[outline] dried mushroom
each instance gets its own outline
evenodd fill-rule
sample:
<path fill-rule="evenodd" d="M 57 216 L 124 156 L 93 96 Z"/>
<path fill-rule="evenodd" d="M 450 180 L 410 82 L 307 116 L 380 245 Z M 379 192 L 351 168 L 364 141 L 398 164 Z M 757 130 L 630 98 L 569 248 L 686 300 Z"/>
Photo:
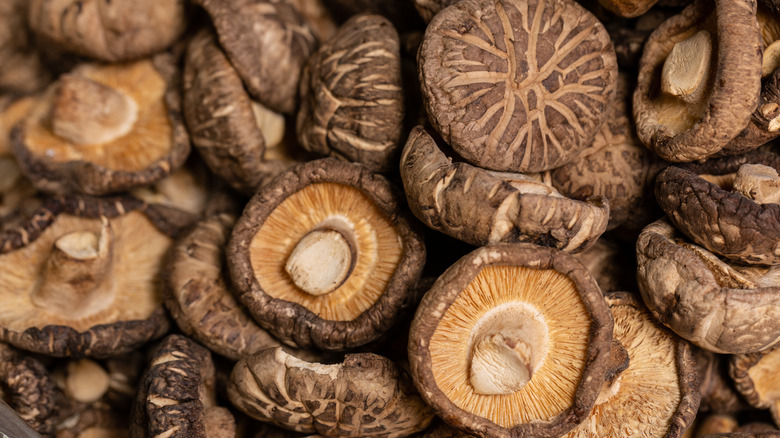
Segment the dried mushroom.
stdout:
<path fill-rule="evenodd" d="M 450 158 L 440 147 L 432 136 L 418 125 L 411 132 L 401 156 L 401 173 L 408 202 L 414 214 L 429 227 L 474 245 L 501 242 L 530 242 L 572 252 L 582 251 L 592 245 L 607 227 L 609 215 L 608 201 L 602 196 L 595 196 L 583 201 L 566 198 L 551 186 L 523 174 L 488 171 Z"/>
<path fill-rule="evenodd" d="M 220 43 L 250 93 L 264 105 L 272 110 L 283 113 L 292 113 L 296 107 L 298 87 L 302 67 L 316 47 L 316 40 L 308 24 L 292 3 L 285 0 L 193 0 L 208 12 L 217 31 Z"/>
<path fill-rule="evenodd" d="M 183 104 L 185 117 L 193 143 L 211 170 L 239 190 L 251 193 L 293 164 L 292 160 L 272 159 L 267 151 L 282 142 L 285 129 L 285 121 L 282 115 L 271 111 L 252 99 L 245 89 L 238 74 L 217 44 L 211 32 L 204 30 L 193 37 L 188 46 L 183 76 Z"/>
<path fill-rule="evenodd" d="M 305 348 L 312 346 L 323 349 L 347 349 L 370 342 L 388 330 L 399 318 L 400 312 L 412 304 L 415 284 L 423 268 L 425 253 L 421 235 L 396 192 L 384 178 L 370 172 L 362 166 L 330 159 L 320 159 L 291 168 L 262 189 L 252 198 L 234 227 L 227 250 L 231 278 L 240 299 L 258 323 L 285 343 Z"/>
<path fill-rule="evenodd" d="M 598 285 L 583 266 L 564 252 L 529 244 L 496 244 L 479 248 L 461 259 L 443 273 L 424 297 L 417 310 L 409 335 L 409 357 L 412 376 L 423 398 L 450 424 L 469 433 L 484 437 L 558 436 L 569 431 L 585 419 L 596 401 L 610 367 L 613 320 Z"/>
<path fill-rule="evenodd" d="M 0 90 L 5 91 L 23 93 L 32 92 L 43 88 L 51 80 L 51 75 L 43 64 L 41 56 L 33 42 L 33 37 L 27 26 L 27 17 L 29 0 L 6 0 L 0 3 L 0 59 L 3 59 L 3 64 L 0 68 Z"/>
<path fill-rule="evenodd" d="M 183 164 L 190 150 L 188 135 L 180 119 L 179 93 L 173 79 L 175 70 L 172 57 L 168 55 L 160 55 L 153 58 L 130 63 L 109 65 L 82 64 L 53 84 L 32 110 L 29 117 L 17 125 L 12 134 L 12 148 L 24 173 L 41 189 L 56 192 L 79 192 L 96 195 L 125 190 L 132 187 L 151 183 L 164 177 Z"/>
<path fill-rule="evenodd" d="M 776 425 L 780 426 L 780 347 L 775 347 L 761 352 L 732 356 L 730 364 L 730 374 L 735 383 L 738 390 L 753 407 L 764 409 L 769 409 Z"/>
<path fill-rule="evenodd" d="M 701 438 L 709 436 L 713 434 L 720 434 L 733 432 L 739 425 L 738 420 L 731 415 L 725 414 L 714 414 L 703 418 L 695 428 L 695 432 L 692 436 L 696 438 Z"/>
<path fill-rule="evenodd" d="M 694 354 L 699 372 L 700 391 L 701 395 L 700 412 L 709 412 L 729 414 L 738 412 L 746 409 L 747 405 L 734 386 L 733 381 L 729 375 L 729 360 L 730 356 L 717 354 L 696 347 Z"/>
<path fill-rule="evenodd" d="M 438 12 L 445 8 L 454 4 L 460 0 L 414 0 L 414 5 L 420 15 L 426 23 L 429 23 Z"/>
<path fill-rule="evenodd" d="M 647 12 L 650 8 L 656 4 L 657 0 L 599 0 L 600 4 L 612 12 L 623 17 L 637 17 Z"/>
<path fill-rule="evenodd" d="M 297 116 L 297 133 L 300 144 L 306 149 L 320 155 L 329 155 L 364 164 L 373 171 L 388 171 L 397 167 L 397 158 L 404 114 L 399 37 L 392 24 L 383 16 L 363 14 L 353 17 L 340 27 L 337 33 L 310 58 L 303 71 L 300 86 L 301 107 Z"/>
<path fill-rule="evenodd" d="M 168 327 L 157 277 L 163 258 L 171 243 L 171 238 L 161 232 L 142 210 L 143 204 L 136 200 L 115 198 L 104 200 L 84 197 L 50 201 L 23 226 L 0 233 L 0 274 L 5 280 L 0 290 L 0 339 L 21 348 L 53 356 L 106 357 L 122 354 L 164 334 Z"/>
<path fill-rule="evenodd" d="M 643 298 L 654 317 L 680 336 L 705 349 L 718 353 L 737 354 L 755 352 L 771 347 L 780 341 L 780 327 L 777 322 L 780 317 L 780 307 L 776 306 L 780 295 L 779 268 L 745 267 L 726 263 L 705 249 L 684 240 L 667 220 L 659 220 L 647 226 L 637 239 L 637 281 Z"/>
<path fill-rule="evenodd" d="M 628 292 L 613 292 L 605 295 L 615 321 L 613 337 L 625 347 L 629 360 L 628 367 L 612 380 L 601 392 L 589 417 L 565 437 L 599 437 L 616 436 L 680 437 L 693 421 L 699 406 L 700 397 L 696 364 L 689 344 L 658 325 L 638 299 Z"/>
<path fill-rule="evenodd" d="M 698 0 L 679 14 L 667 20 L 655 30 L 646 42 L 639 68 L 638 84 L 634 94 L 634 115 L 640 140 L 665 160 L 676 162 L 691 161 L 715 155 L 745 128 L 758 102 L 761 84 L 761 44 L 754 0 Z"/>
<path fill-rule="evenodd" d="M 143 375 L 131 421 L 130 438 L 156 437 L 179 438 L 231 438 L 235 436 L 235 420 L 229 410 L 216 404 L 215 381 L 215 371 L 210 352 L 190 339 L 176 334 L 166 337 L 152 355 L 149 367 Z"/>
<path fill-rule="evenodd" d="M 326 364 L 307 362 L 285 353 L 280 346 L 259 352 L 237 363 L 228 386 L 228 394 L 232 403 L 241 410 L 254 418 L 273 423 L 285 428 L 306 433 L 316 433 L 324 437 L 406 437 L 426 428 L 433 419 L 433 414 L 417 393 L 408 375 L 391 361 L 379 355 L 368 353 L 347 355 L 342 363 Z"/>
<path fill-rule="evenodd" d="M 442 11 L 429 23 L 418 57 L 422 93 L 431 123 L 454 150 L 472 164 L 499 171 L 534 172 L 555 168 L 569 162 L 590 143 L 607 116 L 607 108 L 613 98 L 617 76 L 617 65 L 613 46 L 605 29 L 591 13 L 571 0 L 464 0 Z"/>

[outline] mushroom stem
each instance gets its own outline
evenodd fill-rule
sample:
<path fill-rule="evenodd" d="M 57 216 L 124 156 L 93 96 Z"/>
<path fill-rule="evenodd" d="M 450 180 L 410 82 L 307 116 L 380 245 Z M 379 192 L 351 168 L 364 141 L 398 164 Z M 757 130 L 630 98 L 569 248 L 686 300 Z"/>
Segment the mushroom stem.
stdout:
<path fill-rule="evenodd" d="M 701 101 L 704 95 L 710 73 L 712 60 L 712 44 L 710 34 L 705 30 L 701 30 L 692 36 L 680 42 L 676 43 L 664 63 L 661 76 L 661 89 L 664 93 L 678 97 L 686 102 L 693 103 Z"/>
<path fill-rule="evenodd" d="M 51 113 L 52 130 L 58 136 L 72 143 L 79 145 L 87 145 L 104 143 L 120 137 L 130 132 L 137 118 L 138 108 L 136 103 L 124 93 L 87 78 L 75 75 L 69 74 L 60 78 Z"/>
<path fill-rule="evenodd" d="M 309 294 L 318 296 L 327 294 L 337 289 L 345 281 L 352 269 L 356 258 L 354 247 L 344 233 L 338 230 L 329 228 L 323 228 L 314 230 L 303 237 L 290 254 L 284 268 L 297 287 Z"/>
<path fill-rule="evenodd" d="M 736 174 L 733 185 L 734 190 L 751 199 L 760 204 L 775 203 L 780 203 L 780 177 L 775 169 L 771 167 L 759 164 L 743 164 L 739 169 Z"/>
<path fill-rule="evenodd" d="M 773 73 L 780 65 L 780 40 L 774 42 L 765 48 L 762 59 L 762 78 L 766 77 Z"/>
<path fill-rule="evenodd" d="M 67 366 L 67 375 L 65 381 L 65 387 L 68 395 L 80 402 L 89 403 L 97 401 L 105 395 L 109 388 L 110 380 L 109 375 L 101 365 L 94 361 L 89 359 L 81 359 L 81 360 L 69 362 Z"/>
<path fill-rule="evenodd" d="M 112 264 L 112 240 L 113 234 L 108 220 L 103 216 L 99 235 L 89 231 L 79 231 L 71 232 L 60 237 L 55 241 L 52 251 L 47 261 L 39 289 L 32 294 L 32 300 L 35 305 L 70 317 L 77 318 L 97 312 L 110 302 L 112 294 L 102 286 Z"/>

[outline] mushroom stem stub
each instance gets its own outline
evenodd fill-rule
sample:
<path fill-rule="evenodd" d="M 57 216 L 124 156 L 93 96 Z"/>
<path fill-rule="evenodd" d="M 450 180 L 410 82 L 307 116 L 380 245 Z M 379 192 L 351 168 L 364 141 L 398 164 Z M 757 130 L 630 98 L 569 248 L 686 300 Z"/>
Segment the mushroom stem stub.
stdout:
<path fill-rule="evenodd" d="M 751 199 L 760 204 L 775 203 L 780 203 L 780 177 L 775 169 L 771 167 L 759 164 L 743 164 L 739 169 L 736 174 L 733 185 L 734 190 Z"/>
<path fill-rule="evenodd" d="M 137 118 L 138 108 L 136 103 L 129 97 L 123 93 L 107 86 L 87 78 L 75 75 L 63 75 L 56 93 L 51 115 L 52 130 L 58 136 L 74 144 L 83 145 L 104 143 L 120 137 L 130 132 Z"/>
<path fill-rule="evenodd" d="M 780 65 L 780 40 L 777 40 L 765 48 L 762 59 L 762 78 L 766 77 L 773 73 Z"/>
<path fill-rule="evenodd" d="M 306 234 L 298 243 L 289 256 L 285 265 L 285 269 L 297 287 L 309 294 L 318 296 L 327 294 L 338 288 L 346 279 L 351 271 L 354 260 L 353 246 L 342 232 L 331 229 L 319 229 Z"/>
<path fill-rule="evenodd" d="M 712 62 L 712 44 L 710 35 L 706 30 L 702 30 L 688 38 L 675 44 L 664 63 L 661 76 L 661 88 L 664 93 L 678 97 L 686 102 L 695 103 L 702 99 L 708 80 Z"/>

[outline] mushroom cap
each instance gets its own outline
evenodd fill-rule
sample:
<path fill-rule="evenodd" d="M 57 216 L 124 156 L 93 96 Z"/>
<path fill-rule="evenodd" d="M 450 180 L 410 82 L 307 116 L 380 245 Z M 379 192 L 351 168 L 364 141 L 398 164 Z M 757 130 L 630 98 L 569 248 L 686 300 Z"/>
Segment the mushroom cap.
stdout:
<path fill-rule="evenodd" d="M 729 414 L 745 410 L 748 406 L 734 387 L 733 381 L 729 375 L 729 356 L 720 355 L 700 348 L 694 348 L 694 355 L 699 372 L 700 391 L 701 395 L 700 412 L 709 412 Z"/>
<path fill-rule="evenodd" d="M 760 204 L 738 192 L 732 192 L 691 171 L 672 166 L 659 173 L 656 179 L 656 200 L 674 225 L 693 241 L 711 251 L 734 261 L 749 264 L 774 265 L 780 263 L 780 205 L 772 203 Z M 780 157 L 772 154 L 764 156 L 773 158 L 773 167 L 780 170 Z M 734 177 L 719 172 L 714 175 L 724 175 L 725 180 L 733 181 Z M 736 172 L 738 166 L 733 166 L 731 172 Z"/>
<path fill-rule="evenodd" d="M 460 0 L 414 0 L 414 5 L 416 9 L 425 22 L 429 23 L 438 12 Z"/>
<path fill-rule="evenodd" d="M 428 26 L 418 56 L 418 68 L 423 97 L 431 123 L 453 149 L 467 161 L 478 166 L 499 171 L 534 172 L 555 168 L 569 162 L 589 144 L 606 118 L 617 80 L 617 64 L 613 46 L 605 29 L 592 14 L 573 1 L 565 0 L 544 1 L 540 0 L 464 0 L 437 14 Z"/>
<path fill-rule="evenodd" d="M 380 15 L 361 14 L 354 16 L 341 26 L 335 35 L 312 55 L 304 68 L 300 85 L 301 107 L 297 116 L 297 133 L 300 144 L 307 150 L 322 155 L 329 155 L 364 164 L 373 171 L 385 172 L 396 168 L 404 111 L 399 37 L 391 22 Z"/>
<path fill-rule="evenodd" d="M 169 329 L 157 277 L 164 256 L 171 242 L 144 213 L 144 204 L 131 198 L 102 199 L 83 197 L 50 200 L 23 226 L 0 233 L 0 270 L 5 280 L 0 291 L 0 300 L 5 303 L 0 308 L 0 340 L 22 349 L 59 357 L 89 357 L 103 358 L 122 354 L 164 334 Z M 93 236 L 99 252 L 90 254 L 84 236 Z M 77 236 L 82 240 L 73 242 Z"/>
<path fill-rule="evenodd" d="M 534 181 L 521 174 L 491 172 L 448 157 L 429 133 L 422 126 L 417 126 L 411 132 L 401 156 L 401 174 L 408 203 L 414 215 L 429 227 L 473 245 L 502 242 L 528 242 L 555 247 L 567 252 L 578 252 L 590 247 L 606 229 L 609 216 L 608 200 L 602 196 L 596 196 L 580 201 L 563 197 L 551 186 Z"/>
<path fill-rule="evenodd" d="M 92 1 L 67 0 L 54 2 L 42 0 L 31 0 L 29 8 L 28 20 L 30 27 L 42 44 L 103 61 L 116 62 L 136 59 L 150 55 L 172 45 L 185 30 L 185 3 L 180 0 Z"/>
<path fill-rule="evenodd" d="M 780 426 L 780 380 L 777 372 L 780 367 L 780 347 L 775 347 L 759 352 L 732 356 L 730 363 L 730 374 L 735 384 L 737 389 L 752 406 L 763 409 L 769 409 L 776 425 Z"/>
<path fill-rule="evenodd" d="M 599 0 L 599 4 L 600 4 L 610 11 L 620 16 L 630 18 L 639 16 L 647 12 L 650 8 L 656 4 L 657 0 Z"/>
<path fill-rule="evenodd" d="M 634 116 L 640 140 L 665 160 L 676 162 L 686 162 L 708 157 L 718 152 L 745 128 L 758 102 L 761 84 L 760 77 L 760 36 L 756 19 L 756 2 L 752 0 L 698 0 L 679 14 L 668 19 L 651 34 L 647 41 L 640 61 L 638 81 L 634 94 Z M 713 40 L 712 62 L 718 65 L 713 66 L 711 75 L 702 79 L 707 90 L 695 103 L 689 103 L 675 97 L 662 94 L 659 84 L 663 66 L 676 44 L 687 39 L 702 29 L 709 32 Z"/>
<path fill-rule="evenodd" d="M 560 436 L 582 422 L 592 408 L 603 385 L 610 361 L 613 321 L 606 303 L 594 279 L 574 258 L 558 250 L 523 243 L 519 244 L 494 244 L 479 248 L 462 258 L 443 273 L 423 298 L 412 323 L 409 338 L 409 355 L 411 374 L 423 398 L 448 423 L 471 434 L 484 437 Z M 546 339 L 548 347 L 535 346 L 529 369 L 530 379 L 522 388 L 514 392 L 493 395 L 477 393 L 470 382 L 470 351 L 484 333 L 489 340 L 495 328 L 511 334 L 515 325 L 546 326 L 547 334 L 527 339 Z M 498 373 L 490 375 L 489 379 L 498 379 Z M 566 364 L 566 369 L 559 369 L 557 364 Z"/>
<path fill-rule="evenodd" d="M 420 397 L 406 372 L 386 358 L 372 353 L 347 354 L 342 363 L 332 365 L 307 362 L 288 354 L 279 346 L 261 351 L 238 362 L 233 370 L 228 386 L 228 395 L 232 403 L 241 410 L 254 418 L 276 424 L 284 428 L 306 433 L 316 433 L 325 437 L 405 437 L 425 429 L 435 417 Z"/>
<path fill-rule="evenodd" d="M 22 170 L 38 188 L 52 192 L 77 192 L 99 195 L 125 190 L 162 179 L 183 164 L 190 150 L 189 138 L 181 120 L 178 85 L 174 84 L 175 69 L 171 55 L 163 54 L 152 58 L 125 64 L 104 65 L 82 64 L 69 74 L 77 82 L 86 81 L 128 103 L 135 120 L 130 116 L 121 118 L 123 130 L 111 134 L 117 138 L 90 144 L 79 144 L 54 133 L 50 119 L 51 111 L 61 109 L 65 117 L 76 118 L 76 125 L 91 122 L 90 117 L 72 110 L 72 106 L 84 106 L 79 97 L 61 94 L 82 89 L 80 85 L 64 88 L 62 78 L 51 86 L 27 118 L 12 130 L 12 148 Z M 95 130 L 79 130 L 78 135 L 93 138 Z"/>
<path fill-rule="evenodd" d="M 736 266 L 727 265 L 701 247 L 685 242 L 668 221 L 663 219 L 646 226 L 637 240 L 637 282 L 645 303 L 655 318 L 680 336 L 705 349 L 718 353 L 738 354 L 759 351 L 770 347 L 780 341 L 780 308 L 776 305 L 780 295 L 780 288 L 776 284 L 776 273 L 758 268 L 735 270 Z"/>
<path fill-rule="evenodd" d="M 0 59 L 5 60 L 0 68 L 0 91 L 5 92 L 27 93 L 42 89 L 51 79 L 51 74 L 43 64 L 40 54 L 34 44 L 32 36 L 27 26 L 26 16 L 27 18 L 29 0 L 4 0 L 0 6 L 0 23 Z"/>
<path fill-rule="evenodd" d="M 208 12 L 217 31 L 220 43 L 250 93 L 264 105 L 275 111 L 283 113 L 292 113 L 296 107 L 298 87 L 302 67 L 315 48 L 317 42 L 308 24 L 292 3 L 285 0 L 193 0 Z"/>

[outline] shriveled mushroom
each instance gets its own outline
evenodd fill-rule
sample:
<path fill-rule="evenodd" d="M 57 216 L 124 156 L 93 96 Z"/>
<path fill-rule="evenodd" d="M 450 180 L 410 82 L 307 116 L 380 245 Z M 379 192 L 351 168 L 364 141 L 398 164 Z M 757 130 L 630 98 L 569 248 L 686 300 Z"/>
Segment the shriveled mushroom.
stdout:
<path fill-rule="evenodd" d="M 80 192 L 90 194 L 104 194 L 124 190 L 159 180 L 183 164 L 190 150 L 188 134 L 181 121 L 179 92 L 174 80 L 175 70 L 172 55 L 164 54 L 156 57 L 127 64 L 104 65 L 83 64 L 54 83 L 24 121 L 17 125 L 12 134 L 12 148 L 24 173 L 41 189 L 56 192 Z"/>
<path fill-rule="evenodd" d="M 667 220 L 660 220 L 647 226 L 637 239 L 637 280 L 641 294 L 653 316 L 680 336 L 705 349 L 718 353 L 750 353 L 768 348 L 780 341 L 780 308 L 776 305 L 780 295 L 780 267 L 765 268 L 740 266 L 733 264 L 727 264 L 705 249 L 684 240 Z"/>
<path fill-rule="evenodd" d="M 234 227 L 227 250 L 231 278 L 241 300 L 258 323 L 286 343 L 304 348 L 314 346 L 323 349 L 344 349 L 362 345 L 377 338 L 396 322 L 402 310 L 411 305 L 415 284 L 421 273 L 425 257 L 421 234 L 404 207 L 397 193 L 383 177 L 370 172 L 362 166 L 330 159 L 320 159 L 291 168 L 262 189 L 252 198 Z"/>
<path fill-rule="evenodd" d="M 228 394 L 232 403 L 241 410 L 254 418 L 274 423 L 287 429 L 329 437 L 406 437 L 426 428 L 433 419 L 433 414 L 417 393 L 408 375 L 392 362 L 379 355 L 367 353 L 347 355 L 342 363 L 326 364 L 307 362 L 288 354 L 280 347 L 264 350 L 238 362 L 233 371 L 228 387 Z"/>
<path fill-rule="evenodd" d="M 769 409 L 776 425 L 780 428 L 780 373 L 780 347 L 774 347 L 761 352 L 732 356 L 730 364 L 730 374 L 734 381 L 738 390 L 752 406 L 763 409 Z"/>
<path fill-rule="evenodd" d="M 116 62 L 136 59 L 151 55 L 173 44 L 184 31 L 186 22 L 185 11 L 185 3 L 180 0 L 101 1 L 66 0 L 54 2 L 43 0 L 31 0 L 29 4 L 29 24 L 42 44 L 70 52 L 104 61 Z"/>
<path fill-rule="evenodd" d="M 653 6 L 656 4 L 657 0 L 599 0 L 600 4 L 612 12 L 623 17 L 636 17 L 641 15 L 648 11 Z"/>
<path fill-rule="evenodd" d="M 459 0 L 414 0 L 414 5 L 421 17 L 428 23 L 432 20 L 435 15 L 443 9 L 456 3 Z"/>
<path fill-rule="evenodd" d="M 665 21 L 647 40 L 640 64 L 638 82 L 634 95 L 634 115 L 640 140 L 665 160 L 676 162 L 692 161 L 714 155 L 745 128 L 758 102 L 761 84 L 761 45 L 756 12 L 756 2 L 752 0 L 698 0 L 679 14 Z"/>
<path fill-rule="evenodd" d="M 733 432 L 739 425 L 737 419 L 728 414 L 714 414 L 703 418 L 697 426 L 693 437 L 698 438 L 708 437 L 713 434 L 721 434 Z"/>
<path fill-rule="evenodd" d="M 490 245 L 479 248 L 461 259 L 448 269 L 425 295 L 417 310 L 409 335 L 409 357 L 412 376 L 424 399 L 450 424 L 469 433 L 484 437 L 536 436 L 558 436 L 569 431 L 583 420 L 594 405 L 605 381 L 610 359 L 613 321 L 606 303 L 595 281 L 583 266 L 570 256 L 557 250 L 524 243 Z"/>
<path fill-rule="evenodd" d="M 142 202 L 131 199 L 103 199 L 75 197 L 50 201 L 21 227 L 0 233 L 0 276 L 5 279 L 0 290 L 0 339 L 21 348 L 54 356 L 76 356 L 109 357 L 129 351 L 165 333 L 168 327 L 157 277 L 164 256 L 171 242 L 144 213 Z"/>
<path fill-rule="evenodd" d="M 558 167 L 569 162 L 590 143 L 607 116 L 606 110 L 614 95 L 617 78 L 617 65 L 614 50 L 606 31 L 594 16 L 571 0 L 463 0 L 437 14 L 428 26 L 419 54 L 419 75 L 426 108 L 432 124 L 448 144 L 467 161 L 478 166 L 495 170 L 517 172 L 536 172 Z"/>
<path fill-rule="evenodd" d="M 694 355 L 699 372 L 700 391 L 701 395 L 700 413 L 711 412 L 715 413 L 732 414 L 745 410 L 748 406 L 744 400 L 737 391 L 729 374 L 729 356 L 717 354 L 695 347 Z"/>
<path fill-rule="evenodd" d="M 27 20 L 29 0 L 7 0 L 0 3 L 0 59 L 4 60 L 0 72 L 0 91 L 22 93 L 33 92 L 45 87 L 51 79 L 51 74 L 43 64 L 41 55 L 35 46 L 31 33 L 27 26 Z"/>
<path fill-rule="evenodd" d="M 432 136 L 418 125 L 411 132 L 401 157 L 401 173 L 408 202 L 414 214 L 429 227 L 474 245 L 501 242 L 530 242 L 553 247 L 569 252 L 581 251 L 593 244 L 606 228 L 609 216 L 608 201 L 602 196 L 595 196 L 583 201 L 566 198 L 550 185 L 523 174 L 487 171 L 460 161 L 455 161 L 443 151 Z"/>
<path fill-rule="evenodd" d="M 383 16 L 363 14 L 354 16 L 339 28 L 338 32 L 311 57 L 304 68 L 300 85 L 301 107 L 297 116 L 297 136 L 303 148 L 320 155 L 329 155 L 364 164 L 371 170 L 385 172 L 397 168 L 397 158 L 400 152 L 399 143 L 404 114 L 399 37 L 393 25 Z"/>
<path fill-rule="evenodd" d="M 171 335 L 166 337 L 152 355 L 151 362 L 141 381 L 131 423 L 130 438 L 155 437 L 184 438 L 230 438 L 235 436 L 235 420 L 228 409 L 217 405 L 215 390 L 215 371 L 210 352 L 190 339 L 179 335 Z"/>

